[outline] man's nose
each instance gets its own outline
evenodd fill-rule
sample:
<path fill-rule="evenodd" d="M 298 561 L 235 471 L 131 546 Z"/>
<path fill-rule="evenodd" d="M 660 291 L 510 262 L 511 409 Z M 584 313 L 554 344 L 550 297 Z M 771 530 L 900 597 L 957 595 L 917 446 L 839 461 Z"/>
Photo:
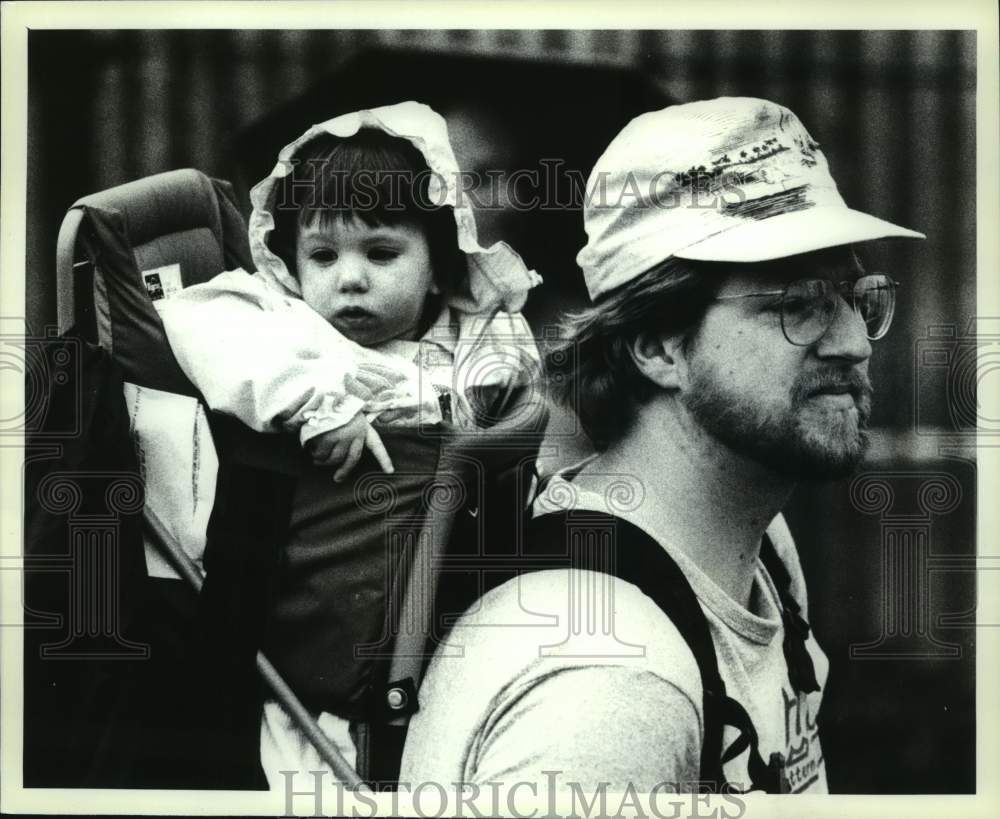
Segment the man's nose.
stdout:
<path fill-rule="evenodd" d="M 871 357 L 872 350 L 871 343 L 867 335 L 867 326 L 861 315 L 841 296 L 838 308 L 830 326 L 817 343 L 816 347 L 818 356 L 828 358 L 841 358 L 856 362 L 864 361 Z"/>
<path fill-rule="evenodd" d="M 367 266 L 363 259 L 350 255 L 346 255 L 339 258 L 336 267 L 337 285 L 339 292 L 367 292 L 369 285 Z"/>

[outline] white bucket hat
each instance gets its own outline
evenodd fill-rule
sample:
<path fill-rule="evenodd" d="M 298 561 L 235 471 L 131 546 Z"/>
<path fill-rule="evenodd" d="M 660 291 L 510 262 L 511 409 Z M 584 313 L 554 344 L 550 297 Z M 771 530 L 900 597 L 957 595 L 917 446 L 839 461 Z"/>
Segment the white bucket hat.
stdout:
<path fill-rule="evenodd" d="M 922 234 L 846 207 L 818 146 L 792 111 L 763 99 L 726 97 L 669 107 L 634 118 L 617 136 L 597 162 L 588 181 L 584 220 L 588 241 L 577 257 L 592 299 L 622 285 L 671 256 L 695 260 L 751 263 L 790 256 L 835 246 L 891 237 L 926 238 Z"/>

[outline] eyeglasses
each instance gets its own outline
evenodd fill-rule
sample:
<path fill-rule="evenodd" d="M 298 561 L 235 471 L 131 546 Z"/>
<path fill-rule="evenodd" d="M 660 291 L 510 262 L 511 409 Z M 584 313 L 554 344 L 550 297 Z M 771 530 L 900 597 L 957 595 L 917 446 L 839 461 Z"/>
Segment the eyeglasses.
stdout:
<path fill-rule="evenodd" d="M 891 324 L 895 309 L 896 299 L 895 290 L 900 284 L 884 274 L 872 273 L 851 281 L 835 282 L 825 279 L 804 279 L 793 282 L 783 289 L 735 295 L 717 296 L 717 300 L 780 296 L 780 314 L 783 333 L 790 343 L 797 346 L 808 346 L 820 339 L 834 322 L 843 301 L 847 301 L 855 312 L 864 319 L 868 340 L 877 340 L 885 336 Z"/>

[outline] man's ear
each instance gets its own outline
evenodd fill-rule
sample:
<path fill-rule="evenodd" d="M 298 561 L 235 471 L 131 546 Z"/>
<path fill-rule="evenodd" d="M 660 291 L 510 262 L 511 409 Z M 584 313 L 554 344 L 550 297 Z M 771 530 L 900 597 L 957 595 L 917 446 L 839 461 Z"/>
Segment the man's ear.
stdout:
<path fill-rule="evenodd" d="M 643 375 L 659 387 L 666 389 L 676 389 L 681 387 L 685 363 L 681 335 L 664 336 L 654 333 L 641 333 L 631 343 L 629 351 L 636 366 Z"/>

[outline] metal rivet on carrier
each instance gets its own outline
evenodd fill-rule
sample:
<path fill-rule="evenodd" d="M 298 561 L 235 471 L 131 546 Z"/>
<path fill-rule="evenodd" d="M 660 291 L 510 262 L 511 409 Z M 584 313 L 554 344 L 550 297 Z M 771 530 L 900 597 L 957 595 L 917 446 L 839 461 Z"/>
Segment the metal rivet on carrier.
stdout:
<path fill-rule="evenodd" d="M 387 702 L 389 707 L 393 710 L 400 710 L 406 706 L 408 699 L 406 692 L 402 689 L 397 687 L 390 689 L 387 693 Z"/>

